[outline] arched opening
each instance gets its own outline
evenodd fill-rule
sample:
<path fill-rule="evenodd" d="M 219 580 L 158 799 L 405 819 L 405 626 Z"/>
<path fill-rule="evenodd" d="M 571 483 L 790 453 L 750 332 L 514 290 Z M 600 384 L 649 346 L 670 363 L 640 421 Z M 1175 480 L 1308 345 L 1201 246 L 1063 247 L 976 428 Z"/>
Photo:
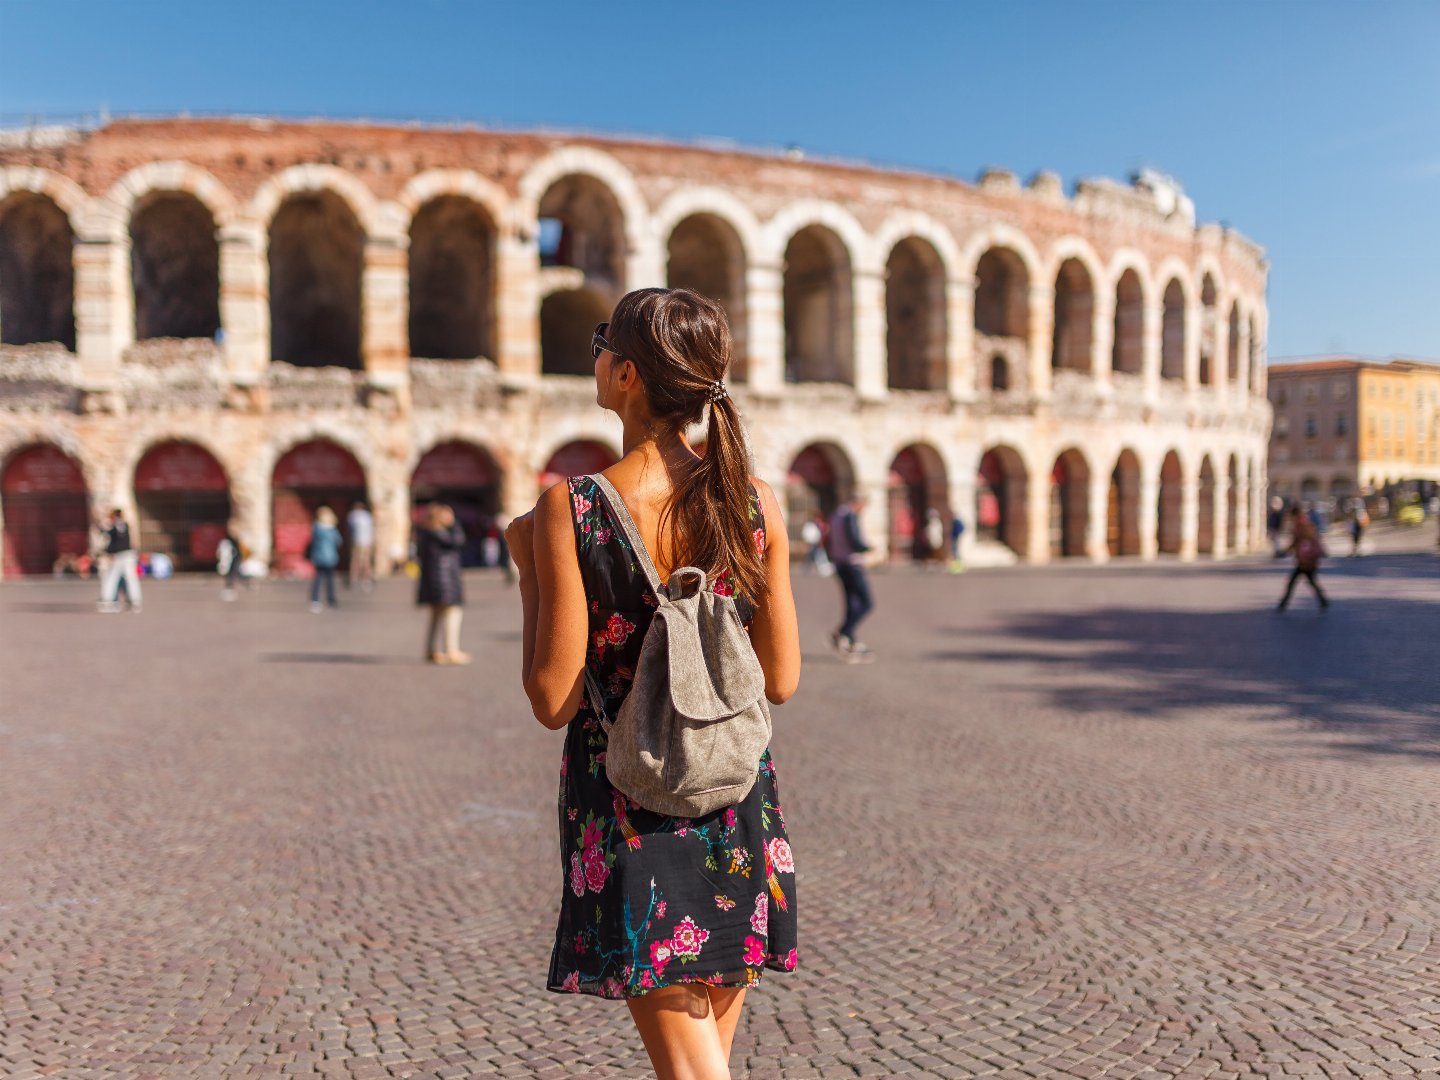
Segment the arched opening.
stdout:
<path fill-rule="evenodd" d="M 138 203 L 130 222 L 132 279 L 134 294 L 135 336 L 138 341 L 157 338 L 214 338 L 220 327 L 219 292 L 219 248 L 213 214 L 197 197 L 183 191 L 151 192 Z"/>
<path fill-rule="evenodd" d="M 1026 508 L 1028 480 L 1023 460 L 1013 448 L 1001 446 L 988 450 L 982 457 L 977 471 L 975 524 L 977 541 L 1003 544 L 1022 557 L 1026 554 L 1028 539 Z"/>
<path fill-rule="evenodd" d="M 1052 368 L 1087 372 L 1091 370 L 1092 327 L 1094 308 L 1093 284 L 1090 274 L 1078 259 L 1071 258 L 1062 263 L 1055 281 L 1054 316 L 1052 347 Z"/>
<path fill-rule="evenodd" d="M 1172 279 L 1167 286 L 1163 295 L 1161 358 L 1161 376 L 1165 379 L 1179 380 L 1184 378 L 1185 332 L 1185 299 L 1183 287 L 1178 279 Z"/>
<path fill-rule="evenodd" d="M 849 498 L 854 489 L 854 473 L 849 459 L 842 449 L 830 442 L 807 445 L 793 460 L 787 473 L 786 496 L 787 523 L 796 558 L 803 554 L 805 546 L 799 542 L 801 529 L 806 521 L 818 520 L 825 529 L 830 517 L 841 502 Z"/>
<path fill-rule="evenodd" d="M 1144 296 L 1139 276 L 1134 269 L 1126 269 L 1117 283 L 1111 363 L 1113 371 L 1139 375 L 1143 369 L 1144 345 Z"/>
<path fill-rule="evenodd" d="M 1199 476 L 1197 518 L 1197 552 L 1201 554 L 1213 554 L 1215 550 L 1215 474 L 1211 458 L 1207 454 L 1202 460 Z"/>
<path fill-rule="evenodd" d="M 1172 450 L 1166 454 L 1161 466 L 1157 513 L 1157 550 L 1163 554 L 1178 554 L 1181 548 L 1182 471 L 1177 453 Z"/>
<path fill-rule="evenodd" d="M 214 570 L 219 543 L 223 540 L 231 513 L 229 486 L 224 469 L 209 451 L 193 443 L 179 440 L 162 443 L 149 449 L 138 463 L 133 477 L 140 529 L 148 550 L 169 555 L 177 571 Z"/>
<path fill-rule="evenodd" d="M 411 222 L 409 253 L 409 344 L 411 356 L 439 359 L 469 359 L 495 356 L 495 227 L 485 209 L 470 198 L 447 194 L 432 200 L 420 208 Z"/>
<path fill-rule="evenodd" d="M 791 382 L 851 383 L 853 379 L 853 328 L 851 267 L 849 255 L 838 236 L 822 226 L 811 225 L 794 234 L 786 248 L 783 283 L 786 379 Z"/>
<path fill-rule="evenodd" d="M 90 517 L 88 491 L 79 463 L 58 448 L 44 443 L 20 449 L 10 457 L 0 472 L 0 515 L 3 519 L 4 577 L 50 573 L 61 565 L 62 561 L 86 556 L 90 549 Z"/>
<path fill-rule="evenodd" d="M 336 366 L 357 369 L 361 367 L 361 309 L 364 233 L 351 208 L 334 192 L 322 191 L 290 195 L 277 212 L 270 226 L 269 249 L 272 360 L 303 366 Z"/>
<path fill-rule="evenodd" d="M 1089 483 L 1089 467 L 1081 451 L 1071 448 L 1058 455 L 1050 476 L 1050 547 L 1052 558 L 1086 556 L 1086 536 L 1089 519 L 1088 487 Z"/>
<path fill-rule="evenodd" d="M 572 174 L 559 179 L 547 189 L 539 204 L 539 248 L 542 268 L 567 268 L 581 274 L 581 284 L 602 294 L 608 307 L 624 292 L 626 243 L 623 213 L 617 200 L 605 184 L 591 176 Z"/>
<path fill-rule="evenodd" d="M 1227 346 L 1227 370 L 1229 383 L 1233 386 L 1238 386 L 1240 377 L 1239 371 L 1240 353 L 1240 318 L 1238 304 L 1232 304 L 1228 323 Z"/>
<path fill-rule="evenodd" d="M 892 558 L 910 557 L 917 561 L 941 560 L 946 555 L 951 521 L 946 476 L 943 460 L 934 448 L 923 444 L 913 444 L 902 449 L 891 463 L 888 476 L 889 551 Z M 938 546 L 935 542 L 937 528 L 930 524 L 932 516 L 938 520 Z"/>
<path fill-rule="evenodd" d="M 348 565 L 347 509 L 358 501 L 368 501 L 366 478 L 362 466 L 350 451 L 327 439 L 316 439 L 296 445 L 278 460 L 272 475 L 273 564 L 278 573 L 287 574 L 309 572 L 303 555 L 310 536 L 314 514 L 321 505 L 329 506 L 337 515 L 344 543 L 340 565 Z"/>
<path fill-rule="evenodd" d="M 540 312 L 541 336 L 541 368 L 543 374 L 592 376 L 595 362 L 591 352 L 591 341 L 595 326 L 610 317 L 612 306 L 605 296 L 591 289 L 575 289 L 552 293 L 543 299 Z"/>
<path fill-rule="evenodd" d="M 1141 472 L 1138 456 L 1127 448 L 1120 453 L 1110 479 L 1107 519 L 1107 546 L 1111 556 L 1129 556 L 1140 555 L 1142 551 L 1140 529 L 1140 498 Z"/>
<path fill-rule="evenodd" d="M 1218 350 L 1218 316 L 1216 308 L 1218 297 L 1215 281 L 1210 274 L 1206 272 L 1202 281 L 1201 302 L 1201 323 L 1198 378 L 1201 385 L 1210 386 L 1215 385 L 1217 375 L 1215 361 Z"/>
<path fill-rule="evenodd" d="M 553 453 L 539 476 L 540 488 L 545 489 L 572 476 L 590 475 L 608 468 L 618 460 L 617 454 L 606 444 L 593 440 L 577 440 L 563 445 Z"/>
<path fill-rule="evenodd" d="M 426 507 L 435 502 L 444 503 L 452 508 L 466 536 L 461 563 L 466 566 L 486 566 L 487 539 L 498 539 L 496 520 L 501 506 L 499 472 L 487 451 L 466 442 L 450 441 L 441 443 L 430 449 L 419 461 L 410 481 L 412 523 L 420 521 Z"/>
<path fill-rule="evenodd" d="M 1233 552 L 1239 550 L 1238 512 L 1240 505 L 1240 484 L 1239 463 L 1237 457 L 1232 454 L 1229 459 L 1227 470 L 1228 488 L 1226 495 L 1226 528 L 1225 533 L 1226 551 Z"/>
<path fill-rule="evenodd" d="M 747 377 L 747 322 L 745 300 L 747 266 L 743 245 L 738 234 L 730 224 L 716 215 L 703 213 L 689 216 L 678 223 L 671 232 L 667 247 L 667 282 L 671 288 L 688 288 L 719 302 L 726 312 L 732 336 L 732 354 L 731 381 L 741 382 Z"/>
<path fill-rule="evenodd" d="M 977 264 L 974 307 L 975 333 L 986 336 L 1025 339 L 1028 335 L 1028 276 L 1024 263 L 1015 252 L 1004 248 L 994 248 L 986 251 Z"/>
<path fill-rule="evenodd" d="M 992 392 L 1001 393 L 1009 391 L 1012 385 L 1009 362 L 1004 355 L 996 354 L 990 360 L 990 385 Z"/>
<path fill-rule="evenodd" d="M 16 194 L 0 204 L 0 343 L 16 345 L 55 342 L 74 352 L 76 340 L 74 308 L 73 230 L 65 213 L 50 198 L 29 192 Z"/>
<path fill-rule="evenodd" d="M 1252 393 L 1257 394 L 1263 394 L 1263 373 L 1259 360 L 1261 348 L 1256 320 L 1252 314 L 1248 322 L 1248 355 L 1250 382 Z"/>
<path fill-rule="evenodd" d="M 887 262 L 886 279 L 887 355 L 888 385 L 895 389 L 936 390 L 945 388 L 946 311 L 944 267 L 933 245 L 919 237 L 907 237 L 895 245 Z"/>

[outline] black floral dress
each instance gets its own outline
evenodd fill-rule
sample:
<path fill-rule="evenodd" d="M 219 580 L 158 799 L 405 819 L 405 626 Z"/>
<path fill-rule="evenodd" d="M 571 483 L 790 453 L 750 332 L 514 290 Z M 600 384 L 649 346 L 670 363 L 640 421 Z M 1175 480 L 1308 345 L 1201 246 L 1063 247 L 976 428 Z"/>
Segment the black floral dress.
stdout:
<path fill-rule="evenodd" d="M 605 773 L 606 734 L 586 701 L 568 725 L 561 774 L 559 814 L 564 891 L 547 988 L 623 1000 L 686 981 L 741 988 L 757 982 L 764 967 L 788 972 L 797 966 L 795 866 L 778 797 L 774 766 L 768 748 L 757 764 L 757 782 L 742 803 L 701 818 L 681 820 L 644 810 L 611 787 Z M 589 478 L 576 476 L 568 481 L 577 547 L 589 614 L 588 667 L 606 693 L 606 710 L 612 717 L 628 691 L 642 641 L 655 607 L 655 598 L 603 494 Z M 757 548 L 764 545 L 764 522 L 757 494 L 752 493 L 751 516 Z M 742 597 L 736 601 L 747 624 L 750 612 Z M 723 574 L 714 585 L 722 593 L 728 588 Z"/>

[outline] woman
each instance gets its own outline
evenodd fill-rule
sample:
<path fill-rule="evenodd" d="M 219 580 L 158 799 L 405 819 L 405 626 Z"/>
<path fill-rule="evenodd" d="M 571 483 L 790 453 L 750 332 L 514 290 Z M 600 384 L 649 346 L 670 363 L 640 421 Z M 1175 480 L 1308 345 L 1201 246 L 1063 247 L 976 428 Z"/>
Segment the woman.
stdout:
<path fill-rule="evenodd" d="M 1300 507 L 1292 508 L 1292 539 L 1285 551 L 1294 555 L 1295 562 L 1282 597 L 1276 608 L 1282 611 L 1287 608 L 1298 578 L 1304 576 L 1315 593 L 1321 609 L 1328 608 L 1329 602 L 1316 577 L 1324 550 L 1317 528 Z"/>
<path fill-rule="evenodd" d="M 416 536 L 416 557 L 419 568 L 417 603 L 430 606 L 430 617 L 427 638 L 428 659 L 435 664 L 461 665 L 470 663 L 471 657 L 458 648 L 464 598 L 461 570 L 461 552 L 466 536 L 457 522 L 452 507 L 441 503 L 431 503 L 426 509 L 423 523 Z"/>
<path fill-rule="evenodd" d="M 310 609 L 312 613 L 321 613 L 320 595 L 322 582 L 325 588 L 327 605 L 332 608 L 336 607 L 335 575 L 340 559 L 342 538 L 337 526 L 337 517 L 330 507 L 323 505 L 316 510 L 306 554 L 314 569 L 310 597 Z"/>
<path fill-rule="evenodd" d="M 626 695 L 655 601 L 606 498 L 589 478 L 574 477 L 549 489 L 531 512 L 513 522 L 507 535 L 518 572 L 523 611 L 523 681 L 536 718 L 549 729 L 567 729 L 559 813 L 562 846 L 563 896 L 548 989 L 626 1000 L 659 1080 L 729 1078 L 728 1057 L 746 991 L 766 967 L 787 972 L 797 965 L 794 863 L 768 749 L 757 763 L 757 782 L 740 804 L 694 820 L 665 817 L 642 808 L 609 785 L 605 771 L 606 735 L 582 693 L 586 668 L 606 691 L 605 709 L 613 716 Z M 645 289 L 626 295 L 592 338 L 598 405 L 618 415 L 623 425 L 623 457 L 604 474 L 620 493 L 663 580 L 676 568 L 693 564 L 707 571 L 717 590 L 735 596 L 765 676 L 766 697 L 778 705 L 795 693 L 800 657 L 784 523 L 773 490 L 748 474 L 746 445 L 738 412 L 723 386 L 732 346 L 721 306 L 688 290 Z M 709 411 L 703 456 L 692 449 L 684 432 Z"/>

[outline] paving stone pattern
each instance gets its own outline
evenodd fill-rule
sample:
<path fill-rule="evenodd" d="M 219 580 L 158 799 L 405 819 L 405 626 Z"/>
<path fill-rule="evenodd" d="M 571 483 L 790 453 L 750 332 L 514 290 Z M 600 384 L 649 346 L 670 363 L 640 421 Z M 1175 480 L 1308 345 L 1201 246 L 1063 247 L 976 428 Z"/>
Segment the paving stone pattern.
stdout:
<path fill-rule="evenodd" d="M 737 1077 L 1287 1077 L 1440 1075 L 1440 720 L 1435 675 L 1440 609 L 1440 559 L 1400 550 L 1329 567 L 1333 609 L 1322 615 L 1304 591 L 1285 615 L 1272 612 L 1284 564 L 1254 558 L 1207 566 L 1143 565 L 876 576 L 879 610 L 864 629 L 881 656 L 874 666 L 842 666 L 823 647 L 839 592 L 833 580 L 798 580 L 807 661 L 800 694 L 776 715 L 775 757 L 799 866 L 802 968 L 753 990 L 732 1060 Z M 0 1071 L 5 1078 L 638 1077 L 649 1072 L 623 1005 L 548 994 L 542 989 L 561 882 L 554 806 L 561 738 L 532 722 L 519 687 L 516 595 L 492 577 L 476 577 L 464 633 L 477 665 L 443 670 L 419 662 L 421 620 L 400 580 L 313 617 L 298 584 L 271 584 L 224 605 L 212 580 L 150 584 L 143 615 L 95 615 L 88 583 L 7 583 L 0 592 Z"/>

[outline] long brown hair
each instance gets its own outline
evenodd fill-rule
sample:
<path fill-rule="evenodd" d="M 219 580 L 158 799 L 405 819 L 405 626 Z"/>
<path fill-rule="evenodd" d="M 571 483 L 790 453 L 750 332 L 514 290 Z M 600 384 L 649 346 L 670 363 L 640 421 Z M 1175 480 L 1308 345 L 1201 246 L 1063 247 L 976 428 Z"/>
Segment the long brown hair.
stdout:
<path fill-rule="evenodd" d="M 713 574 L 727 568 L 738 591 L 755 602 L 765 588 L 765 566 L 750 523 L 751 487 L 746 444 L 738 410 L 728 394 L 719 391 L 731 364 L 731 338 L 727 318 L 719 303 L 688 289 L 650 288 L 629 292 L 617 304 L 610 321 L 608 337 L 622 358 L 633 362 L 639 371 L 650 410 L 657 422 L 676 428 L 699 423 L 708 403 L 710 415 L 703 453 L 697 466 L 679 478 L 660 520 L 661 545 L 672 555 L 684 555 L 678 565 L 696 565 Z"/>

